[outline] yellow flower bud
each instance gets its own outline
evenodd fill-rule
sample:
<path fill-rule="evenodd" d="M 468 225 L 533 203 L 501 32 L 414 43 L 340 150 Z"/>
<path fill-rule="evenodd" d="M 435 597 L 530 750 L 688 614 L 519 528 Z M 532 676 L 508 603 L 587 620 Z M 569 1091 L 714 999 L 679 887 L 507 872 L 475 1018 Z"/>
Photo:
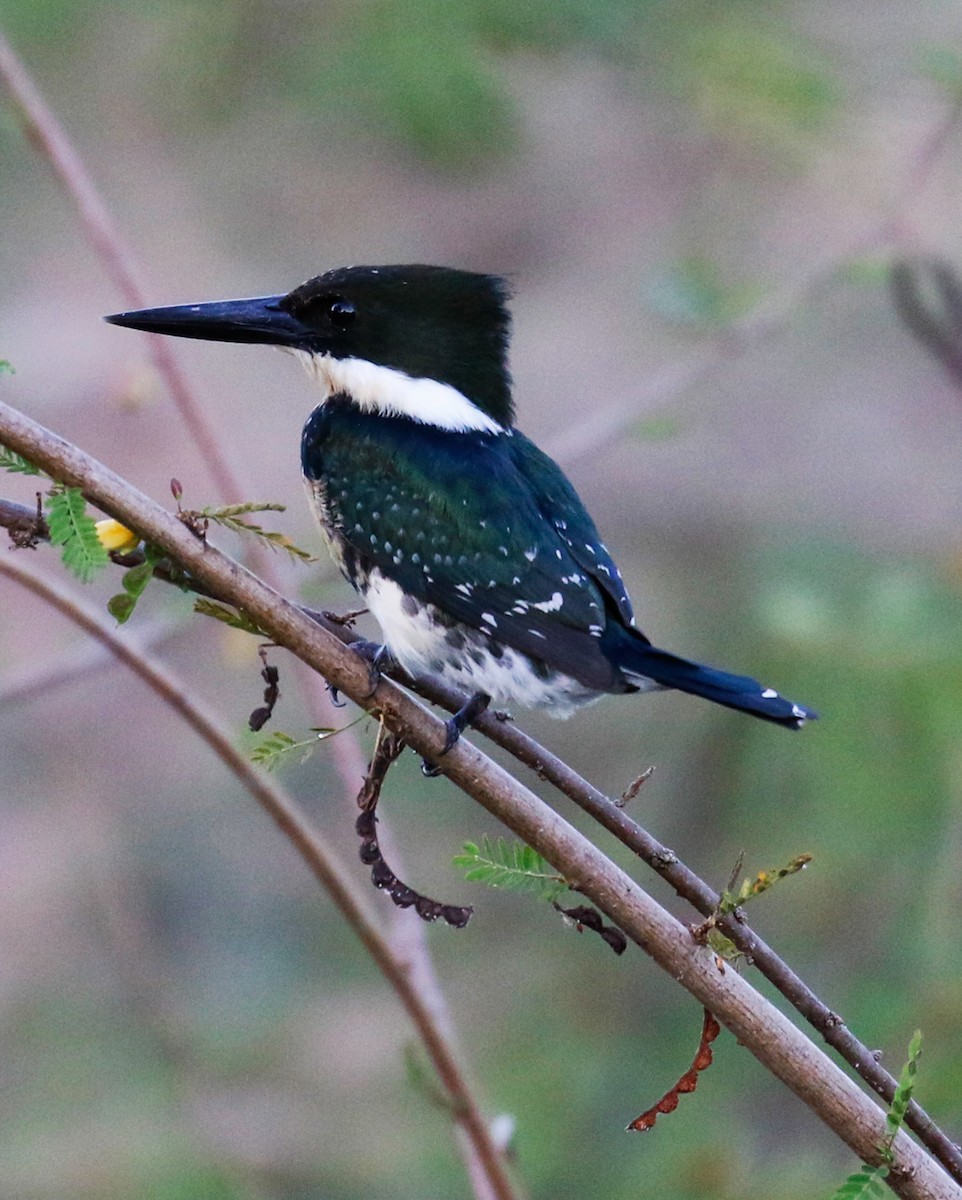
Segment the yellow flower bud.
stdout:
<path fill-rule="evenodd" d="M 140 537 L 115 519 L 107 518 L 96 522 L 96 529 L 99 540 L 106 550 L 125 552 L 135 549 L 140 543 Z"/>

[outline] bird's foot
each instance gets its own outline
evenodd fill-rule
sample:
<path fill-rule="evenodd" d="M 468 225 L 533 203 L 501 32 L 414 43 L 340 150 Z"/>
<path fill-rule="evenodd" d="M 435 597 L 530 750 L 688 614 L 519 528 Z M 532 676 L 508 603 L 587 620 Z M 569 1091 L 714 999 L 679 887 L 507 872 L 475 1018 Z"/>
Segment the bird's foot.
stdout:
<path fill-rule="evenodd" d="M 368 666 L 370 685 L 368 695 L 372 695 L 380 681 L 382 671 L 394 662 L 387 645 L 363 639 L 360 639 L 350 644 L 350 650 L 361 658 Z"/>
<path fill-rule="evenodd" d="M 454 747 L 464 730 L 479 716 L 486 710 L 490 702 L 490 697 L 485 693 L 479 692 L 472 695 L 460 709 L 445 722 L 446 732 L 445 744 L 438 757 L 442 758 Z M 427 777 L 432 778 L 441 774 L 442 768 L 439 764 L 422 760 L 422 773 Z"/>

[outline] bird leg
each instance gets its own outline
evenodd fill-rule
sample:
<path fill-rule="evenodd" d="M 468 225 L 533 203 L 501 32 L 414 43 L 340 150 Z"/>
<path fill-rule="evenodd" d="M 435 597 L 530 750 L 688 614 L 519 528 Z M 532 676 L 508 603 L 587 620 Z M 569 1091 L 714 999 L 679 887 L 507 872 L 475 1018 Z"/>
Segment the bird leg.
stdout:
<path fill-rule="evenodd" d="M 446 732 L 445 744 L 438 757 L 443 757 L 453 748 L 466 728 L 487 709 L 490 702 L 490 696 L 482 692 L 476 692 L 445 722 Z M 422 773 L 427 777 L 433 778 L 439 775 L 442 769 L 440 765 L 430 763 L 426 760 L 422 760 Z"/>

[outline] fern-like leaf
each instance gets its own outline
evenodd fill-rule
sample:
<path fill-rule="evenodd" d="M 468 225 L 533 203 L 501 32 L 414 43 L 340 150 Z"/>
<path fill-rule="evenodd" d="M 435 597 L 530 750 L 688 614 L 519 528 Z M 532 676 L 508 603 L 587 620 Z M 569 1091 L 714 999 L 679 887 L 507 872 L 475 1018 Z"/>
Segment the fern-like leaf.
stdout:
<path fill-rule="evenodd" d="M 549 902 L 554 900 L 568 888 L 567 882 L 535 850 L 521 842 L 508 842 L 499 837 L 495 842 L 485 834 L 480 847 L 472 842 L 465 842 L 462 853 L 454 857 L 454 866 L 463 872 L 466 881 L 483 883 L 490 887 L 537 895 Z"/>
<path fill-rule="evenodd" d="M 52 544 L 61 546 L 62 562 L 83 582 L 88 584 L 96 571 L 106 566 L 109 561 L 108 555 L 98 536 L 95 523 L 86 511 L 85 501 L 80 488 L 58 487 L 48 494 L 46 501 L 48 525 Z"/>
<path fill-rule="evenodd" d="M 246 502 L 238 504 L 217 507 L 209 506 L 202 509 L 185 512 L 181 515 L 199 521 L 211 521 L 238 534 L 253 536 L 265 542 L 274 550 L 283 550 L 296 561 L 315 562 L 317 558 L 292 542 L 286 535 L 276 531 L 267 530 L 258 524 L 240 519 L 250 513 L 286 511 L 286 506 L 276 502 Z"/>
<path fill-rule="evenodd" d="M 273 771 L 290 751 L 307 743 L 297 743 L 294 738 L 284 732 L 278 731 L 259 743 L 251 752 L 252 761 L 262 766 L 269 771 Z"/>
<path fill-rule="evenodd" d="M 920 1030 L 916 1030 L 909 1044 L 907 1061 L 904 1065 L 894 1094 L 886 1115 L 886 1134 L 879 1149 L 883 1160 L 883 1165 L 874 1168 L 864 1164 L 859 1172 L 848 1177 L 843 1185 L 834 1194 L 831 1200 L 865 1200 L 886 1195 L 883 1183 L 894 1160 L 892 1146 L 904 1120 L 907 1109 L 912 1098 L 921 1050 L 922 1035 Z"/>
<path fill-rule="evenodd" d="M 909 1044 L 907 1060 L 903 1067 L 900 1078 L 886 1117 L 887 1132 L 883 1147 L 883 1153 L 890 1164 L 893 1159 L 892 1146 L 906 1115 L 907 1109 L 912 1098 L 921 1050 L 922 1035 L 920 1030 L 916 1030 Z"/>
<path fill-rule="evenodd" d="M 0 444 L 0 468 L 12 473 L 18 473 L 30 476 L 37 476 L 41 474 L 40 469 L 16 452 Z"/>
<path fill-rule="evenodd" d="M 359 716 L 345 726 L 337 727 L 313 727 L 310 731 L 313 736 L 298 741 L 282 731 L 276 732 L 254 747 L 251 753 L 251 759 L 269 771 L 273 770 L 292 753 L 298 751 L 302 751 L 301 762 L 307 761 L 321 743 L 338 734 L 352 728 L 367 717 L 367 713 L 362 711 Z"/>

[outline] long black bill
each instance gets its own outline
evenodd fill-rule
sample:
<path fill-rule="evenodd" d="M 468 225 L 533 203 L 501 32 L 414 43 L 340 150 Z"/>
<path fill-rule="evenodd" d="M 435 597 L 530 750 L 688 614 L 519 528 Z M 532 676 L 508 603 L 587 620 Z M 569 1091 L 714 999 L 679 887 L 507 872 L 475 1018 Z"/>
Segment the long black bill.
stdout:
<path fill-rule="evenodd" d="M 206 340 L 286 346 L 302 346 L 309 337 L 309 330 L 280 306 L 283 296 L 274 296 L 138 310 L 108 315 L 104 319 L 113 324 L 154 333 Z"/>

